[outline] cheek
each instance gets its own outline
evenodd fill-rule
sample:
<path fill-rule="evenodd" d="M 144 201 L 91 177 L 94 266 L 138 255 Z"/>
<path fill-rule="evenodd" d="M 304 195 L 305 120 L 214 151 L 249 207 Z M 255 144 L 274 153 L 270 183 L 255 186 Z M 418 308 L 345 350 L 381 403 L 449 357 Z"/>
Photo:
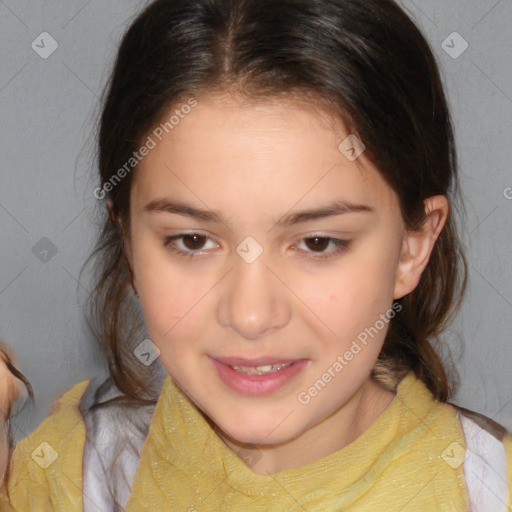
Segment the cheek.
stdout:
<path fill-rule="evenodd" d="M 159 275 L 152 271 L 143 276 L 139 285 L 141 304 L 148 329 L 152 331 L 157 338 L 163 342 L 168 341 L 177 337 L 190 336 L 197 327 L 197 320 L 201 310 L 201 299 L 206 292 L 198 285 L 196 287 L 194 279 L 188 279 L 176 272 Z"/>
<path fill-rule="evenodd" d="M 318 325 L 318 318 L 322 321 L 319 325 L 322 332 L 326 333 L 325 340 L 336 340 L 343 339 L 348 344 L 362 332 L 374 325 L 381 315 L 386 313 L 392 305 L 392 295 L 396 265 L 393 258 L 382 258 L 375 255 L 382 254 L 382 248 L 362 254 L 357 253 L 348 258 L 326 278 L 305 282 L 301 291 L 304 302 L 315 314 L 314 318 Z M 382 325 L 379 321 L 378 327 Z"/>
<path fill-rule="evenodd" d="M 193 369 L 197 362 L 195 356 L 198 346 L 197 342 L 201 337 L 201 333 L 204 329 L 198 316 L 201 307 L 200 298 L 205 293 L 195 292 L 190 280 L 186 280 L 178 273 L 166 274 L 164 278 L 156 276 L 154 272 L 148 272 L 146 275 L 142 274 L 140 299 L 146 327 L 150 339 L 158 348 L 160 352 L 159 358 L 168 373 L 180 382 L 186 382 L 187 372 L 183 373 L 186 368 Z"/>
<path fill-rule="evenodd" d="M 134 251 L 134 271 L 136 278 L 136 286 L 139 294 L 144 317 L 148 330 L 154 337 L 156 342 L 162 342 L 173 337 L 175 333 L 183 329 L 189 316 L 193 315 L 195 307 L 201 299 L 205 292 L 199 278 L 195 278 L 171 261 L 165 251 L 157 247 L 145 247 L 141 244 L 139 251 Z"/>

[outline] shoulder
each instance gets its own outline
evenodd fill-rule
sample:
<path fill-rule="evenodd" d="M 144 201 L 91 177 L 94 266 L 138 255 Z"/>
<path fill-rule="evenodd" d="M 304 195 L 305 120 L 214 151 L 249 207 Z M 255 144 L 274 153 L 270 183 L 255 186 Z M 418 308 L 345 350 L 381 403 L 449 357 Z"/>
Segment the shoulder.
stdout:
<path fill-rule="evenodd" d="M 13 456 L 14 461 L 20 463 L 29 463 L 31 466 L 34 461 L 37 467 L 41 467 L 49 463 L 49 459 L 39 463 L 36 456 L 32 457 L 32 452 L 42 443 L 46 443 L 55 449 L 65 446 L 72 442 L 76 442 L 78 438 L 85 434 L 84 425 L 79 408 L 80 401 L 90 382 L 90 378 L 76 383 L 69 389 L 58 397 L 54 402 L 51 409 L 50 415 L 44 419 L 37 429 L 17 444 L 14 451 Z M 56 455 L 60 455 L 61 463 L 65 457 L 58 453 Z M 24 456 L 29 456 L 26 460 Z"/>
<path fill-rule="evenodd" d="M 443 476 L 441 480 L 435 479 L 439 484 L 439 496 L 443 488 L 450 489 L 451 494 L 456 488 L 461 500 L 470 505 L 472 512 L 488 511 L 501 512 L 511 510 L 512 476 L 511 436 L 507 429 L 494 420 L 475 411 L 459 407 L 452 403 L 438 401 L 421 381 L 412 373 L 398 385 L 398 394 L 406 406 L 404 411 L 405 417 L 411 417 L 407 425 L 417 426 L 425 435 L 416 441 L 414 449 L 438 455 L 432 458 L 434 473 Z"/>
<path fill-rule="evenodd" d="M 465 408 L 451 404 L 462 417 L 468 418 L 478 425 L 481 429 L 485 430 L 496 438 L 501 441 L 508 435 L 510 436 L 510 434 L 504 426 L 492 419 L 478 412 Z"/>
<path fill-rule="evenodd" d="M 155 404 L 143 405 L 124 400 L 125 397 L 110 379 L 103 381 L 96 379 L 88 387 L 79 405 L 86 426 L 87 436 L 84 449 L 82 469 L 84 494 L 96 505 L 89 510 L 110 510 L 113 502 L 122 510 L 131 494 L 131 485 L 138 467 L 141 450 L 146 438 L 155 408 Z M 88 505 L 84 503 L 84 510 L 89 511 Z"/>
<path fill-rule="evenodd" d="M 49 416 L 43 420 L 37 429 L 16 444 L 12 455 L 7 486 L 7 494 L 10 505 L 16 510 L 34 510 L 34 500 L 37 500 L 38 510 L 46 510 L 49 505 L 54 506 L 52 496 L 65 497 L 68 504 L 81 502 L 81 472 L 84 442 L 86 437 L 85 425 L 79 407 L 80 401 L 92 379 L 86 379 L 78 382 L 56 399 L 53 404 Z M 67 510 L 62 498 L 56 499 L 62 504 L 53 510 Z M 63 478 L 63 473 L 68 478 Z"/>
<path fill-rule="evenodd" d="M 454 406 L 466 441 L 466 454 L 464 460 L 464 468 L 472 509 L 476 511 L 488 509 L 482 508 L 484 504 L 496 511 L 509 511 L 512 505 L 512 436 L 505 427 L 494 420 L 480 413 L 465 408 Z"/>

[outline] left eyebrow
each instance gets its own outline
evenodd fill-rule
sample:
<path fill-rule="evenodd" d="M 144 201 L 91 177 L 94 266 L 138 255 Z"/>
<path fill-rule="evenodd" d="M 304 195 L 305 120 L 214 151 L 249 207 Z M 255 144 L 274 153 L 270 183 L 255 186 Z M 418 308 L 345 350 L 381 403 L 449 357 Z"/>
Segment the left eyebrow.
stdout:
<path fill-rule="evenodd" d="M 280 227 L 287 227 L 313 220 L 345 214 L 356 213 L 375 213 L 374 209 L 367 205 L 357 204 L 342 200 L 340 200 L 323 207 L 301 211 L 288 213 L 273 223 Z M 229 227 L 229 225 L 220 212 L 198 208 L 182 202 L 169 199 L 157 199 L 147 204 L 142 210 L 149 212 L 162 212 L 181 215 L 208 222 L 221 223 Z"/>
<path fill-rule="evenodd" d="M 311 209 L 298 212 L 293 212 L 285 216 L 276 222 L 276 225 L 283 227 L 288 227 L 296 224 L 327 217 L 353 213 L 375 213 L 374 209 L 367 205 L 351 203 L 351 202 L 340 200 L 323 207 L 316 209 Z"/>

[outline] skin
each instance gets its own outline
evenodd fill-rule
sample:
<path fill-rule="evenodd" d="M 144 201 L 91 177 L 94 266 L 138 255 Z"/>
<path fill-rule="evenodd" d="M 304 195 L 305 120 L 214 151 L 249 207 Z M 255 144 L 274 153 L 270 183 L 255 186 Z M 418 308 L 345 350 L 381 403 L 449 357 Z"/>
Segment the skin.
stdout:
<path fill-rule="evenodd" d="M 211 419 L 220 437 L 236 454 L 255 455 L 249 465 L 258 474 L 274 473 L 316 461 L 347 446 L 369 428 L 396 396 L 369 377 L 385 338 L 387 323 L 327 386 L 305 406 L 298 401 L 298 394 L 308 390 L 366 328 L 372 326 L 397 300 L 415 289 L 450 210 L 445 196 L 433 196 L 424 202 L 429 215 L 421 232 L 406 231 L 396 196 L 364 154 L 352 163 L 337 147 L 350 134 L 329 116 L 290 98 L 256 103 L 228 94 L 198 98 L 198 105 L 141 162 L 131 188 L 130 231 L 124 243 L 151 340 L 159 348 L 161 363 L 194 403 Z M 229 388 L 219 378 L 210 357 L 231 356 L 253 358 L 265 355 L 308 360 L 304 369 L 283 387 L 266 396 L 245 396 Z M 352 213 L 322 218 L 287 227 L 278 227 L 275 221 L 290 212 L 319 208 L 339 199 L 371 206 L 372 213 Z M 225 223 L 197 220 L 181 215 L 143 210 L 148 203 L 165 197 L 223 214 Z M 177 255 L 164 245 L 164 237 L 197 231 L 209 237 L 198 241 L 175 240 L 174 246 L 184 251 L 198 253 L 191 259 Z M 264 252 L 250 265 L 235 250 L 248 235 L 255 239 Z M 326 241 L 318 250 L 311 242 L 313 234 L 352 241 L 345 251 L 335 254 L 336 247 Z M 323 254 L 332 256 L 323 260 L 313 258 Z"/>

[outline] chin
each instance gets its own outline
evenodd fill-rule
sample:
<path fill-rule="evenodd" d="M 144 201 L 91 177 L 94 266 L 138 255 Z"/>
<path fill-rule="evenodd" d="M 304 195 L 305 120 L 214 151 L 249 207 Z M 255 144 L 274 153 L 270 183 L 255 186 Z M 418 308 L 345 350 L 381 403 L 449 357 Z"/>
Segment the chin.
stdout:
<path fill-rule="evenodd" d="M 296 422 L 294 422 L 294 429 L 292 433 L 287 428 L 282 425 L 276 424 L 275 417 L 271 416 L 266 420 L 260 417 L 256 418 L 250 418 L 242 420 L 230 419 L 229 423 L 215 422 L 217 428 L 221 433 L 232 441 L 238 444 L 265 445 L 274 445 L 284 443 L 292 439 L 298 435 Z"/>

